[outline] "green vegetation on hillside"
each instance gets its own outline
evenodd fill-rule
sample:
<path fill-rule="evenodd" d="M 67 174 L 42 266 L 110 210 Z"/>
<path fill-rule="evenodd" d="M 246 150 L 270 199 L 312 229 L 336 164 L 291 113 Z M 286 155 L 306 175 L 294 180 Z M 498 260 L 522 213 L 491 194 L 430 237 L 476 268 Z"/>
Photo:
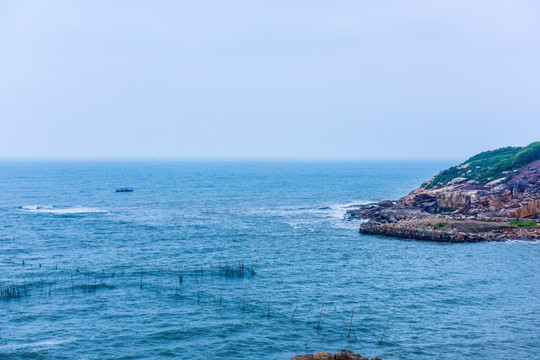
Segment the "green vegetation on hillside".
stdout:
<path fill-rule="evenodd" d="M 521 227 L 532 227 L 537 226 L 537 223 L 534 221 L 520 221 L 516 220 L 516 221 L 509 222 L 508 225 L 515 225 Z"/>
<path fill-rule="evenodd" d="M 501 148 L 496 150 L 483 152 L 472 157 L 460 165 L 452 167 L 439 173 L 426 187 L 431 188 L 438 185 L 444 185 L 456 178 L 460 177 L 475 181 L 482 185 L 496 179 L 503 178 L 508 179 L 512 174 L 510 172 L 532 162 L 540 159 L 540 140 L 525 147 L 509 147 Z"/>

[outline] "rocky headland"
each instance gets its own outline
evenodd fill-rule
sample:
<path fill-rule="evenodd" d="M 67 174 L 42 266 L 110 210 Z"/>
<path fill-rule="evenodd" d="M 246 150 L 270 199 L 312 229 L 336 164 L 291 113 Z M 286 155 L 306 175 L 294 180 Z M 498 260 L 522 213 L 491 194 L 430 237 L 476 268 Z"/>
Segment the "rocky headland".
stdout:
<path fill-rule="evenodd" d="M 540 228 L 538 221 L 540 214 L 540 141 L 525 147 L 509 147 L 481 153 L 472 157 L 463 163 L 443 171 L 407 195 L 396 201 L 387 200 L 361 206 L 347 212 L 348 219 L 366 219 L 360 226 L 360 233 L 424 240 L 455 242 L 522 240 L 540 240 Z"/>

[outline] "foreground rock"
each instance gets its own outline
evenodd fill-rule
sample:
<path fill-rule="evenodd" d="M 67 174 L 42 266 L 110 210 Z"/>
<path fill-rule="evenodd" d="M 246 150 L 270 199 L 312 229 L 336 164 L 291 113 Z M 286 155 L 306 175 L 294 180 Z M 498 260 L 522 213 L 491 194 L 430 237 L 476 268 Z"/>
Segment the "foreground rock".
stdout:
<path fill-rule="evenodd" d="M 359 354 L 354 353 L 348 350 L 343 350 L 339 353 L 333 354 L 325 352 L 321 352 L 313 354 L 298 355 L 294 356 L 291 360 L 371 360 L 367 357 L 363 357 Z M 378 356 L 376 357 L 370 359 L 372 360 L 382 360 Z"/>
<path fill-rule="evenodd" d="M 540 240 L 540 228 L 536 222 L 540 214 L 540 141 L 523 148 L 505 148 L 478 154 L 460 165 L 443 171 L 417 189 L 395 202 L 385 201 L 361 206 L 347 212 L 347 217 L 369 220 L 360 226 L 361 233 L 396 237 L 449 242 L 500 241 L 511 239 L 526 240 Z M 517 222 L 516 219 L 529 220 L 528 222 Z"/>

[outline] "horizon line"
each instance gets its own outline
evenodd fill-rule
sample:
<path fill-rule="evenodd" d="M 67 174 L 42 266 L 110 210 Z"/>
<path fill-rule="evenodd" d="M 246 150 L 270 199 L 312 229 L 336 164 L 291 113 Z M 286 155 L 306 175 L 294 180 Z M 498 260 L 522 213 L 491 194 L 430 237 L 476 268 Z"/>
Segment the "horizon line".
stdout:
<path fill-rule="evenodd" d="M 87 161 L 91 162 L 96 161 L 111 162 L 124 161 L 128 162 L 145 161 L 154 161 L 158 162 L 162 161 L 181 162 L 282 162 L 359 162 L 363 161 L 370 162 L 377 162 L 375 161 L 388 162 L 413 161 L 413 162 L 448 161 L 463 161 L 459 157 L 437 158 L 425 158 L 413 157 L 409 158 L 389 157 L 382 158 L 366 157 L 360 157 L 356 158 L 348 157 L 172 157 L 134 156 L 130 157 L 126 156 L 111 157 L 89 156 L 47 156 L 43 157 L 37 156 L 26 156 L 0 157 L 0 162 L 19 161 L 23 162 L 30 161 L 40 162 L 55 161 Z"/>

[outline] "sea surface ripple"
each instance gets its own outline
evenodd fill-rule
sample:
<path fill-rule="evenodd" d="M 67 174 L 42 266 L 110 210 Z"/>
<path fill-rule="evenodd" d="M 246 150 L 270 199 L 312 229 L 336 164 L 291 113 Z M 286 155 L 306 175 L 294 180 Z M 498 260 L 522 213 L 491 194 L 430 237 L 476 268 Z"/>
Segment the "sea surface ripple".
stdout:
<path fill-rule="evenodd" d="M 206 359 L 288 359 L 298 353 L 350 349 L 371 356 L 379 355 L 384 359 L 540 359 L 540 243 L 512 241 L 497 243 L 450 244 L 376 237 L 358 234 L 358 222 L 343 220 L 344 211 L 355 204 L 401 197 L 451 163 L 440 162 L 198 162 L 194 161 L 70 162 L 3 161 L 0 166 L 0 286 L 18 289 L 20 296 L 0 297 L 0 359 L 142 359 L 153 358 Z M 134 187 L 133 193 L 114 193 L 120 187 Z"/>

